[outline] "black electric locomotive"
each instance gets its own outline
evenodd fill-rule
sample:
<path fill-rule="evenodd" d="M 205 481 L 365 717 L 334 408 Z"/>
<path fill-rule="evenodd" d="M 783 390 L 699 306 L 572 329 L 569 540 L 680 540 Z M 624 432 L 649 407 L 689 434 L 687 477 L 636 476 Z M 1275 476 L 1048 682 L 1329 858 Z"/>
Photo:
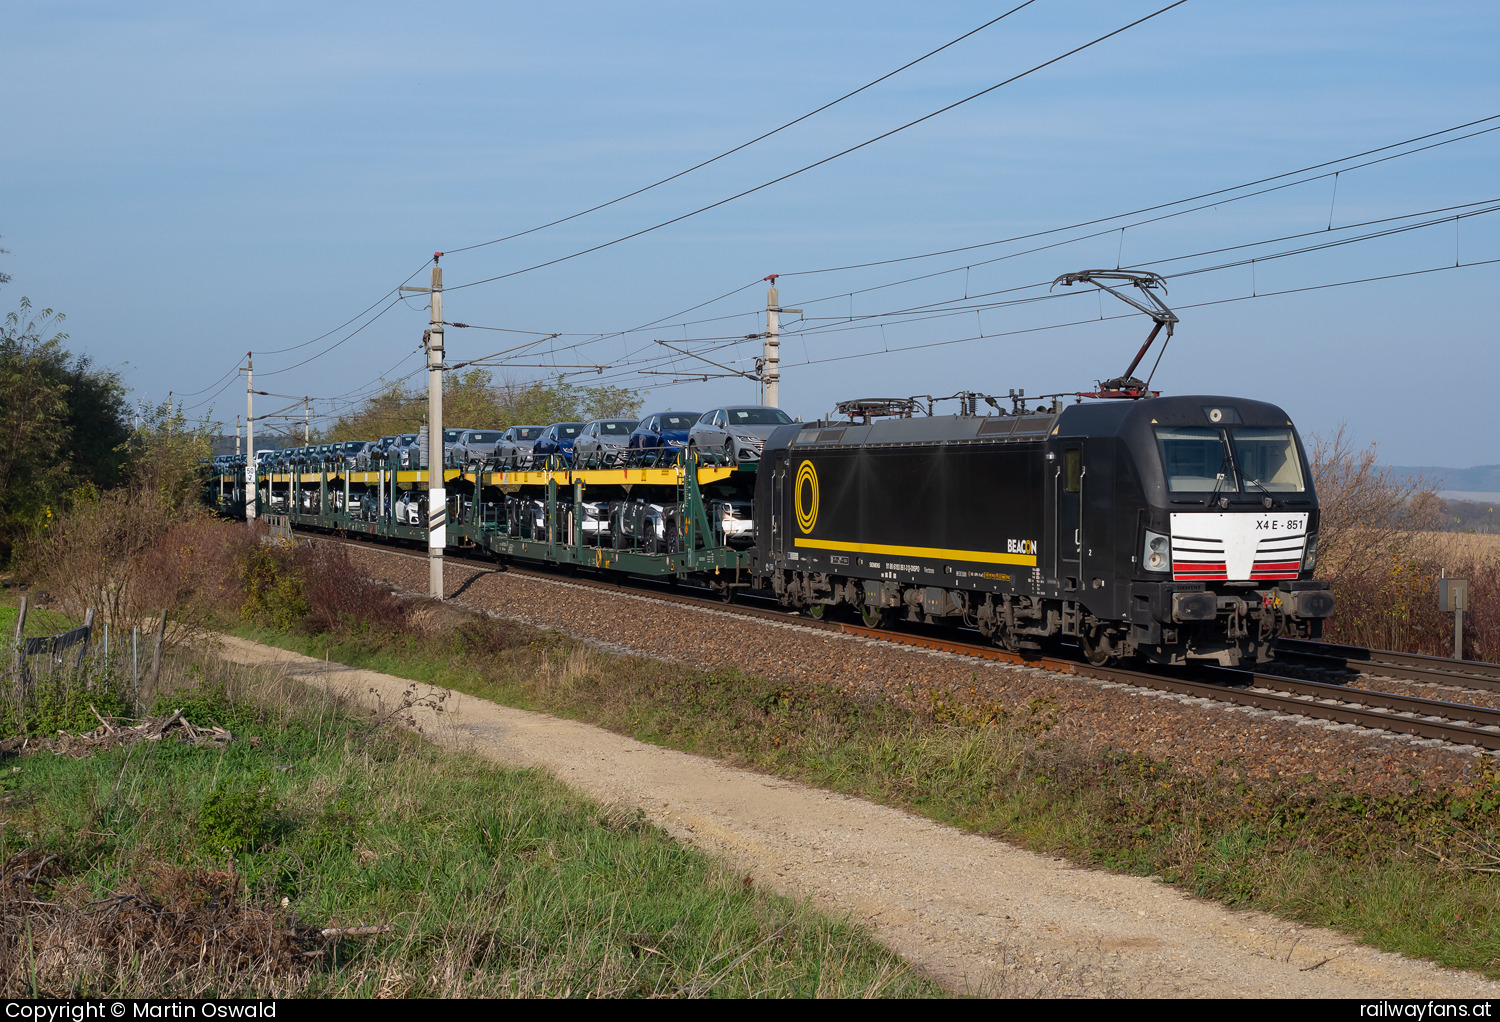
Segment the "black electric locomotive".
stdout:
<path fill-rule="evenodd" d="M 1316 637 L 1334 605 L 1328 583 L 1312 580 L 1319 511 L 1305 452 L 1289 416 L 1274 405 L 1248 399 L 1212 396 L 1142 397 L 1137 400 L 1078 403 L 1048 412 L 879 419 L 865 424 L 793 424 L 778 431 L 766 445 L 756 486 L 757 541 L 754 570 L 785 604 L 820 616 L 830 606 L 849 605 L 872 627 L 896 621 L 960 620 L 1011 649 L 1037 648 L 1052 640 L 1073 640 L 1096 662 L 1132 655 L 1165 664 L 1200 657 L 1228 665 L 1266 659 L 1275 635 Z"/>

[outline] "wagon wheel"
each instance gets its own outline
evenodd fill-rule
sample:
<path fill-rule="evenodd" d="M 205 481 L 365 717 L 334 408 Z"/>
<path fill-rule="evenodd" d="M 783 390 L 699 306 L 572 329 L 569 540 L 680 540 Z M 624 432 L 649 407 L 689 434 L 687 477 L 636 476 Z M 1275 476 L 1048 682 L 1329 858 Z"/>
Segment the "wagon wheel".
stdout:
<path fill-rule="evenodd" d="M 1082 629 L 1079 634 L 1079 643 L 1085 657 L 1090 664 L 1096 666 L 1102 666 L 1114 659 L 1114 655 L 1101 645 L 1096 634 L 1092 630 Z"/>
<path fill-rule="evenodd" d="M 888 627 L 889 621 L 889 615 L 886 609 L 865 604 L 861 608 L 861 620 L 866 627 L 873 628 L 881 628 Z"/>
<path fill-rule="evenodd" d="M 811 605 L 806 609 L 809 616 L 816 620 L 822 620 L 828 608 L 828 604 L 816 603 Z"/>

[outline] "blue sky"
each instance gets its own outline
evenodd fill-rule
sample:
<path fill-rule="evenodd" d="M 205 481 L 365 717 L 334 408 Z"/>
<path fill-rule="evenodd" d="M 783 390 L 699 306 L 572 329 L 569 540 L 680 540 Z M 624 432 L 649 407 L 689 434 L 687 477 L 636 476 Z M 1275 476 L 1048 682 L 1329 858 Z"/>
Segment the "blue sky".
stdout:
<path fill-rule="evenodd" d="M 1168 300 L 1183 318 L 1153 383 L 1167 391 L 1241 394 L 1282 403 L 1307 434 L 1347 427 L 1396 464 L 1500 463 L 1488 386 L 1497 366 L 1496 264 L 1439 268 L 1500 258 L 1500 211 L 1295 257 L 1264 256 L 1373 230 L 1350 225 L 1500 198 L 1500 130 L 1346 173 L 1306 184 L 1023 256 L 1036 241 L 846 272 L 801 273 L 1044 232 L 1301 168 L 1500 113 L 1500 9 L 1492 3 L 1190 3 L 908 131 L 721 208 L 590 255 L 488 284 L 462 287 L 626 235 L 771 179 L 953 102 L 1151 12 L 1163 4 L 1041 1 L 862 95 L 710 167 L 611 208 L 535 235 L 444 257 L 447 319 L 560 335 L 526 361 L 607 367 L 574 379 L 648 387 L 647 410 L 754 400 L 752 382 L 676 378 L 658 338 L 749 369 L 762 319 L 764 275 L 780 272 L 781 303 L 807 311 L 785 334 L 782 406 L 812 418 L 847 396 L 1079 390 L 1123 370 L 1148 327 L 1089 296 L 978 309 L 976 297 L 1093 266 L 1144 265 L 1171 274 L 1257 255 L 1258 263 L 1171 279 Z M 125 371 L 136 393 L 159 401 L 169 389 L 232 424 L 244 390 L 214 384 L 250 349 L 263 390 L 344 400 L 415 369 L 426 310 L 413 298 L 303 367 L 287 368 L 346 336 L 353 326 L 297 351 L 267 354 L 330 332 L 443 252 L 535 226 L 651 182 L 747 140 L 978 26 L 1008 4 L 698 3 L 201 5 L 10 2 L 0 14 L 0 84 L 7 99 L 0 173 L 2 307 L 26 297 L 67 312 L 74 347 Z M 449 359 L 476 358 L 527 336 L 450 330 Z M 1243 296 L 1426 269 L 1423 275 L 1239 301 Z M 920 320 L 881 315 L 942 301 L 959 312 Z"/>

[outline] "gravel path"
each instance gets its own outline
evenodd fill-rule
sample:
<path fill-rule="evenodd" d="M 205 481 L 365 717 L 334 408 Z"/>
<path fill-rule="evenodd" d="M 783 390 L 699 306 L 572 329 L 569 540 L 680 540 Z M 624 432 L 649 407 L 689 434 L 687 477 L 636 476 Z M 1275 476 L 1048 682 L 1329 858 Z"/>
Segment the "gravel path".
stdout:
<path fill-rule="evenodd" d="M 736 617 L 722 611 L 667 605 L 627 590 L 613 592 L 572 585 L 564 579 L 540 578 L 449 562 L 445 569 L 446 593 L 458 603 L 566 632 L 613 649 L 682 662 L 710 670 L 732 665 L 771 679 L 819 680 L 924 706 L 936 695 L 1002 704 L 1008 713 L 1024 716 L 1032 699 L 1052 700 L 1059 712 L 1058 738 L 1171 760 L 1188 769 L 1204 772 L 1222 763 L 1235 763 L 1251 777 L 1340 779 L 1362 787 L 1407 789 L 1413 775 L 1438 783 L 1470 774 L 1479 752 L 1428 740 L 1278 713 L 846 636 L 799 626 L 790 614 L 786 623 Z M 426 592 L 428 570 L 424 556 L 357 545 L 349 553 L 356 566 L 397 589 Z"/>
<path fill-rule="evenodd" d="M 420 707 L 412 712 L 426 737 L 499 761 L 541 767 L 601 800 L 639 809 L 674 836 L 735 861 L 753 881 L 866 923 L 886 945 L 952 990 L 1010 996 L 1317 997 L 1494 998 L 1500 984 L 1369 949 L 1333 932 L 1290 924 L 1259 913 L 1231 912 L 1146 879 L 1084 870 L 895 810 L 635 741 L 601 729 L 449 692 L 441 715 Z M 367 705 L 397 706 L 410 681 L 349 668 L 233 638 L 224 638 L 224 656 L 239 663 L 282 665 L 289 674 Z"/>

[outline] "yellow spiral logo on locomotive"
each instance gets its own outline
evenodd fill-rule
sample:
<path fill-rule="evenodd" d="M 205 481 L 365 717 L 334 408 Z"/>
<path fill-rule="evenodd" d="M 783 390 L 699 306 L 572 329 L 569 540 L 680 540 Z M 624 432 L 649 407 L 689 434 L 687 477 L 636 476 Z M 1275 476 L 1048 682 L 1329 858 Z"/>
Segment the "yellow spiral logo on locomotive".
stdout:
<path fill-rule="evenodd" d="M 816 471 L 809 461 L 803 461 L 798 468 L 795 489 L 795 503 L 798 526 L 803 533 L 810 533 L 816 524 L 819 507 L 819 483 Z M 808 496 L 804 501 L 804 491 Z"/>

